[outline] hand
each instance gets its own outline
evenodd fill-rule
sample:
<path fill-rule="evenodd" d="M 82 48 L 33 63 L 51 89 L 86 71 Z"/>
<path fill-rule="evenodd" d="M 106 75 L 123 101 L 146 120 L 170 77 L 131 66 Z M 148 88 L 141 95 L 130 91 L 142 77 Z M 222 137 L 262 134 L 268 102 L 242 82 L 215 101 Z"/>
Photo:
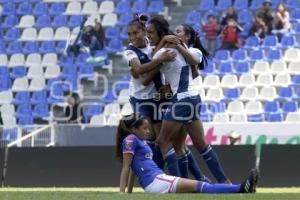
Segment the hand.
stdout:
<path fill-rule="evenodd" d="M 180 40 L 177 36 L 173 35 L 166 35 L 168 36 L 164 36 L 163 39 L 164 41 L 169 43 L 176 44 L 180 44 Z"/>
<path fill-rule="evenodd" d="M 176 57 L 176 53 L 174 51 L 170 50 L 167 50 L 163 52 L 159 58 L 160 58 L 162 62 L 167 62 L 174 61 Z"/>

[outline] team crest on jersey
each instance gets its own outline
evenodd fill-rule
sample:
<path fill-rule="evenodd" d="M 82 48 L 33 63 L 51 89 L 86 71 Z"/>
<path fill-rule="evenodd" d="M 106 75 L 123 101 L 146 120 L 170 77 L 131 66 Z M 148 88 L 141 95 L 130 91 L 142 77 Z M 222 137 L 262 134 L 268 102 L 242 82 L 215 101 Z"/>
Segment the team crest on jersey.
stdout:
<path fill-rule="evenodd" d="M 133 146 L 133 142 L 126 142 L 125 144 L 125 148 L 128 150 L 132 150 Z"/>
<path fill-rule="evenodd" d="M 153 157 L 153 153 L 147 153 L 146 155 L 145 153 L 145 158 L 150 159 L 154 158 Z"/>

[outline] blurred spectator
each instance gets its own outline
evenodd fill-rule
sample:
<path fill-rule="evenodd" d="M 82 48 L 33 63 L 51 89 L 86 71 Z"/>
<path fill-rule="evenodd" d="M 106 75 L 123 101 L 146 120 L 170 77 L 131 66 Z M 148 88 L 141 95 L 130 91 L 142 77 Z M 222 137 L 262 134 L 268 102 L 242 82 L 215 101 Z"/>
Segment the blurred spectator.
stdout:
<path fill-rule="evenodd" d="M 241 45 L 240 44 L 239 32 L 240 32 L 243 30 L 236 22 L 233 18 L 228 18 L 227 20 L 227 24 L 223 29 L 221 35 L 222 39 L 222 44 L 221 49 L 234 50 L 240 48 Z"/>
<path fill-rule="evenodd" d="M 209 53 L 213 55 L 216 49 L 216 40 L 218 33 L 220 30 L 220 26 L 217 19 L 214 15 L 208 15 L 208 18 L 207 23 L 202 26 L 202 30 L 205 32 L 206 44 L 206 48 L 209 52 Z"/>
<path fill-rule="evenodd" d="M 67 101 L 68 105 L 65 110 L 65 117 L 68 117 L 67 123 L 81 123 L 82 121 L 82 110 L 77 110 L 80 109 L 80 99 L 77 93 L 73 93 L 67 97 Z"/>
<path fill-rule="evenodd" d="M 227 10 L 225 14 L 224 12 L 223 15 L 221 22 L 221 26 L 223 26 L 227 25 L 227 20 L 230 18 L 234 19 L 237 23 L 238 18 L 238 14 L 237 13 L 231 5 Z"/>
<path fill-rule="evenodd" d="M 289 21 L 290 17 L 288 10 L 285 7 L 283 3 L 280 3 L 277 7 L 275 14 L 274 21 L 274 27 L 273 25 L 274 30 L 272 32 L 273 34 L 277 34 L 278 38 L 281 39 L 283 35 L 284 34 L 288 32 L 291 27 L 291 25 Z"/>
<path fill-rule="evenodd" d="M 271 2 L 270 0 L 266 0 L 262 5 L 258 12 L 257 13 L 257 17 L 261 18 L 264 22 L 268 29 L 267 32 L 269 34 L 271 33 L 273 25 L 273 19 L 274 19 L 271 12 Z"/>
<path fill-rule="evenodd" d="M 249 35 L 261 37 L 259 38 L 263 39 L 268 33 L 268 28 L 262 18 L 261 18 L 257 16 L 255 16 L 254 19 L 253 23 L 249 31 Z"/>

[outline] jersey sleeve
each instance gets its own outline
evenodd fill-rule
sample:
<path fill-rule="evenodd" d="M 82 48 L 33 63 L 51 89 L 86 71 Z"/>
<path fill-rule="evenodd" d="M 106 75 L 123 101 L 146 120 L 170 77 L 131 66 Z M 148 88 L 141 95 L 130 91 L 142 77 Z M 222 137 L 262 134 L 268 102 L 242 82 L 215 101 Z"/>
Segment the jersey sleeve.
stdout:
<path fill-rule="evenodd" d="M 202 61 L 203 55 L 201 51 L 199 49 L 195 48 L 189 48 L 189 52 L 193 55 L 194 59 L 195 57 L 200 64 Z"/>
<path fill-rule="evenodd" d="M 128 136 L 123 140 L 122 149 L 123 154 L 126 153 L 128 153 L 135 154 L 136 144 L 136 138 L 132 136 Z"/>
<path fill-rule="evenodd" d="M 132 50 L 127 50 L 125 51 L 123 56 L 127 63 L 129 64 L 130 61 L 135 58 L 138 58 L 137 54 Z"/>
<path fill-rule="evenodd" d="M 166 49 L 164 48 L 162 48 L 156 52 L 153 56 L 153 59 L 156 59 L 160 57 L 165 50 L 166 52 Z"/>

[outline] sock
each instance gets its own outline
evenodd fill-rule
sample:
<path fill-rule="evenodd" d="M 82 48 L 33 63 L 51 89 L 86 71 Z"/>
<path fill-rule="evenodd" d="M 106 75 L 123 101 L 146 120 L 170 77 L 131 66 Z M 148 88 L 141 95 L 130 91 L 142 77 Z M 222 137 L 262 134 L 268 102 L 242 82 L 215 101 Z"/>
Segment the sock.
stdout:
<path fill-rule="evenodd" d="M 217 180 L 220 183 L 224 183 L 227 179 L 227 177 L 225 175 L 223 168 L 222 168 L 217 155 L 210 145 L 208 145 L 208 146 L 203 153 L 201 153 L 202 156 L 211 172 Z"/>
<path fill-rule="evenodd" d="M 156 150 L 156 146 L 154 142 L 155 141 L 147 141 L 147 143 L 150 147 L 152 151 L 153 155 L 153 158 L 152 158 L 154 162 L 158 163 L 157 162 L 157 158 L 156 154 L 157 156 Z"/>
<path fill-rule="evenodd" d="M 164 161 L 163 156 L 158 145 L 156 143 L 155 148 L 156 146 L 156 163 L 160 169 L 164 171 L 164 166 L 165 162 Z"/>
<path fill-rule="evenodd" d="M 178 158 L 178 165 L 181 176 L 180 177 L 184 178 L 188 178 L 188 159 L 186 154 L 183 155 Z"/>
<path fill-rule="evenodd" d="M 178 167 L 178 163 L 175 151 L 172 147 L 166 154 L 165 157 L 165 162 L 167 163 L 167 167 L 169 171 L 170 175 L 171 175 L 175 176 L 180 177 L 180 173 Z"/>
<path fill-rule="evenodd" d="M 189 149 L 186 153 L 188 160 L 188 168 L 191 173 L 195 178 L 197 180 L 201 180 L 202 182 L 205 178 L 202 172 L 201 171 L 197 161 L 196 160 L 193 155 L 191 151 Z"/>
<path fill-rule="evenodd" d="M 220 193 L 239 193 L 240 191 L 240 185 L 228 184 L 211 184 L 199 181 L 197 184 L 196 188 L 196 192 L 201 193 L 215 193 L 213 194 Z"/>

